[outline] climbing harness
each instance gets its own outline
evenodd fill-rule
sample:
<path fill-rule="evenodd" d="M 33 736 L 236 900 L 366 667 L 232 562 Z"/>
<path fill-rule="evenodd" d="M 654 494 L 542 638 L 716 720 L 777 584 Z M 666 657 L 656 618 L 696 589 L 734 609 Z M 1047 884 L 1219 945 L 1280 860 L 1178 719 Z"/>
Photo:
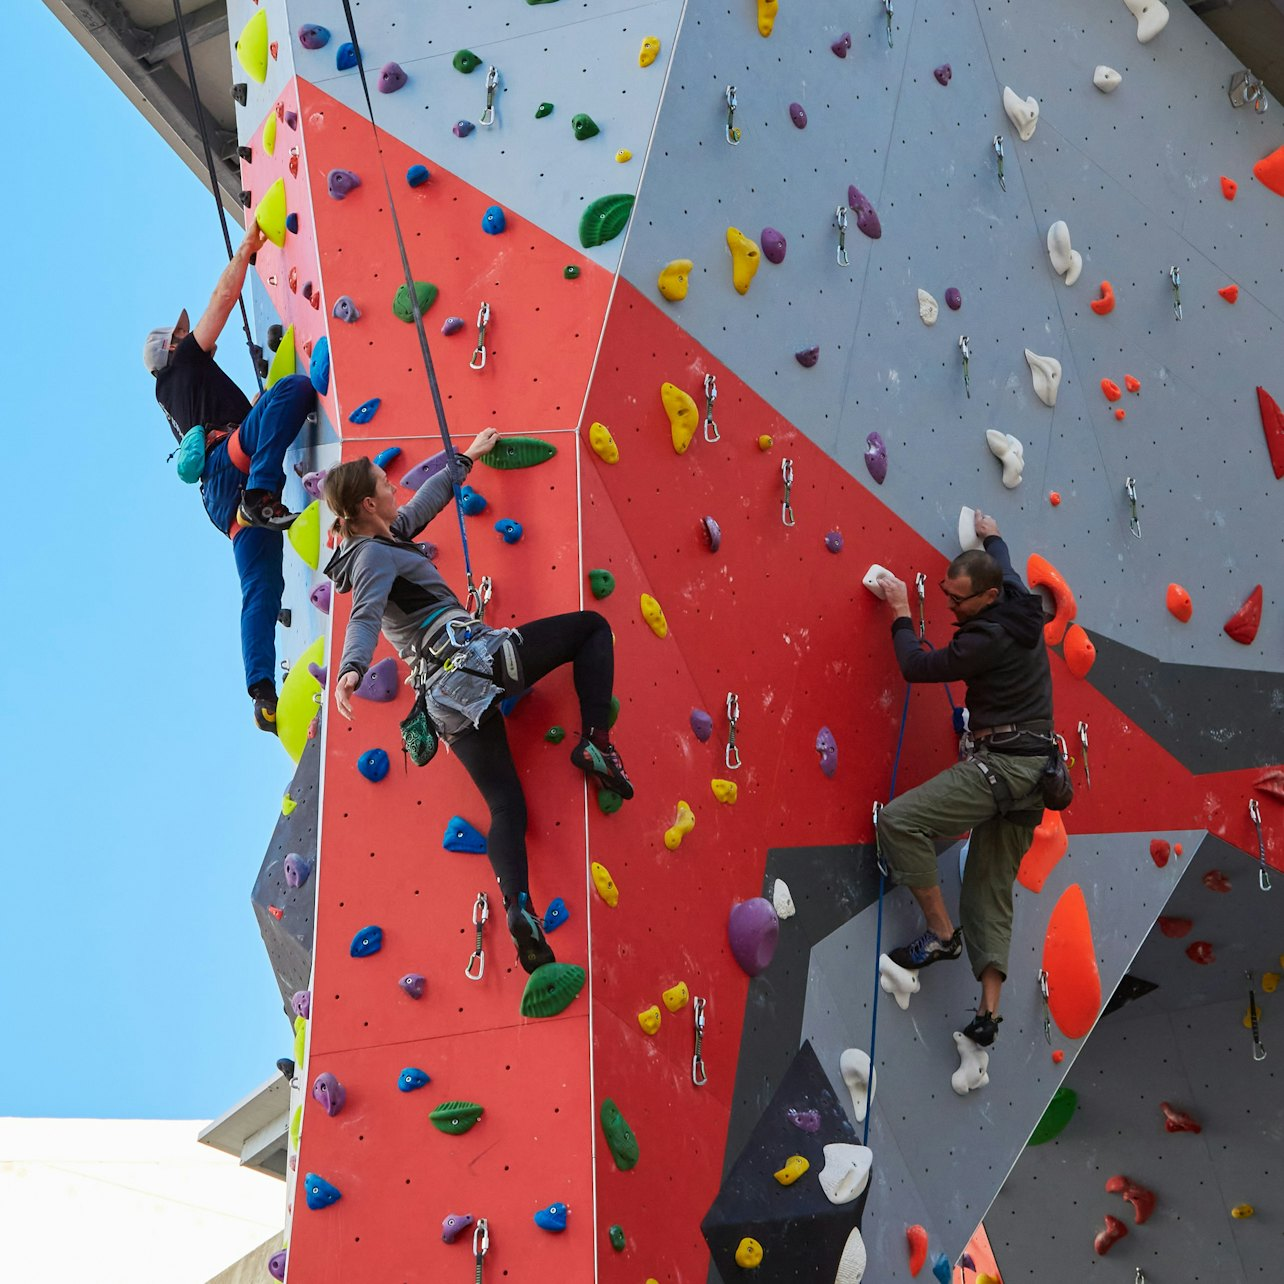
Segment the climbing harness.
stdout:
<path fill-rule="evenodd" d="M 1259 886 L 1262 891 L 1270 891 L 1272 886 L 1266 859 L 1265 846 L 1262 829 L 1260 809 L 1257 799 L 1249 799 L 1249 814 L 1255 828 L 1258 848 L 1259 870 Z"/>
<path fill-rule="evenodd" d="M 786 458 L 782 460 L 781 470 L 784 487 L 784 496 L 782 504 L 782 522 L 784 526 L 792 528 L 795 524 L 794 514 L 791 500 L 791 494 L 794 477 L 793 472 L 793 462 L 791 458 Z"/>
<path fill-rule="evenodd" d="M 734 125 L 734 116 L 738 105 L 735 85 L 727 85 L 725 92 L 725 98 L 727 105 L 726 141 L 731 145 L 739 145 L 742 135 L 741 130 Z"/>
<path fill-rule="evenodd" d="M 967 396 L 970 400 L 970 359 L 971 355 L 968 336 L 962 334 L 958 341 L 958 347 L 961 352 L 963 377 Z"/>
<path fill-rule="evenodd" d="M 926 594 L 926 573 L 920 572 L 915 575 L 915 584 L 918 597 L 919 623 L 919 636 L 921 641 L 926 641 L 925 604 Z"/>
<path fill-rule="evenodd" d="M 489 907 L 485 892 L 479 892 L 472 911 L 472 922 L 475 928 L 475 946 L 465 970 L 466 979 L 479 982 L 483 977 L 485 964 L 485 954 L 483 942 L 484 926 L 489 916 Z"/>
<path fill-rule="evenodd" d="M 485 85 L 486 95 L 486 101 L 485 108 L 478 122 L 481 126 L 488 127 L 494 124 L 495 118 L 494 102 L 498 84 L 498 74 L 497 67 L 493 64 L 488 67 Z M 347 6 L 347 0 L 345 0 L 345 10 Z"/>
<path fill-rule="evenodd" d="M 716 377 L 711 373 L 707 373 L 704 378 L 704 390 L 706 402 L 704 422 L 704 440 L 710 444 L 719 441 L 720 437 L 713 413 L 713 409 L 717 396 L 717 386 Z"/>
<path fill-rule="evenodd" d="M 1253 1059 L 1258 1062 L 1264 1060 L 1267 1054 L 1260 1037 L 1259 1016 L 1253 985 L 1253 975 L 1251 971 L 1246 970 L 1245 974 L 1249 990 L 1249 1008 L 1248 1012 L 1253 1042 Z"/>
<path fill-rule="evenodd" d="M 1262 81 L 1247 69 L 1241 69 L 1233 73 L 1229 83 L 1228 96 L 1233 107 L 1238 108 L 1251 103 L 1257 113 L 1261 114 L 1267 110 L 1268 102 Z"/>
<path fill-rule="evenodd" d="M 997 160 L 997 176 L 1001 190 L 1006 192 L 1006 188 L 1004 172 L 1004 151 L 1003 138 L 1001 134 L 995 134 L 992 144 Z"/>
<path fill-rule="evenodd" d="M 197 80 L 180 0 L 173 0 L 176 27 L 180 39 L 188 83 L 193 96 L 193 112 L 200 135 L 210 182 L 211 193 L 215 201 L 229 262 L 234 256 L 226 215 L 219 194 L 220 190 L 207 130 L 204 109 L 199 96 Z M 260 364 L 263 360 L 262 349 L 254 343 L 244 297 L 237 297 L 245 336 L 258 391 L 263 393 L 263 378 L 266 368 Z"/>
<path fill-rule="evenodd" d="M 1078 724 L 1078 734 L 1082 749 L 1082 755 L 1085 779 L 1088 788 L 1092 787 L 1091 777 L 1088 754 L 1088 724 L 1081 720 Z"/>
<path fill-rule="evenodd" d="M 1141 538 L 1141 530 L 1138 512 L 1138 505 L 1135 479 L 1130 476 L 1125 479 L 1125 491 L 1130 507 L 1130 517 L 1129 524 L 1131 533 L 1136 537 Z"/>
<path fill-rule="evenodd" d="M 893 19 L 894 9 L 893 0 L 883 0 L 883 5 L 885 12 L 887 45 L 889 49 L 893 47 Z"/>
<path fill-rule="evenodd" d="M 1038 974 L 1038 983 L 1041 996 L 1043 1012 L 1043 1026 L 1045 1041 L 1051 1046 L 1052 1040 L 1049 1001 L 1049 983 L 1047 971 L 1041 968 Z"/>
<path fill-rule="evenodd" d="M 738 770 L 742 764 L 736 741 L 739 715 L 738 695 L 732 691 L 727 694 L 726 706 L 727 716 L 729 724 L 728 740 L 725 752 L 725 765 L 730 770 Z"/>
<path fill-rule="evenodd" d="M 1173 296 L 1174 319 L 1180 322 L 1183 318 L 1180 292 L 1181 276 L 1178 266 L 1174 265 L 1169 267 L 1168 274 L 1171 281 Z"/>
<path fill-rule="evenodd" d="M 475 1261 L 475 1284 L 483 1284 L 483 1278 L 484 1260 L 489 1248 L 489 1238 L 488 1221 L 484 1217 L 479 1219 L 474 1230 L 473 1243 L 473 1249 Z"/>
<path fill-rule="evenodd" d="M 485 344 L 486 331 L 490 318 L 490 311 L 489 304 L 483 300 L 480 306 L 477 319 L 478 335 L 477 342 L 469 364 L 470 369 L 477 370 L 483 369 L 486 363 L 487 356 Z"/>
<path fill-rule="evenodd" d="M 848 225 L 849 208 L 845 205 L 838 206 L 835 215 L 838 231 L 837 263 L 841 266 L 849 266 L 849 258 L 846 246 L 846 233 Z"/>
<path fill-rule="evenodd" d="M 694 1035 L 695 1042 L 692 1063 L 692 1081 L 695 1086 L 703 1086 L 708 1082 L 702 1052 L 702 1045 L 705 1029 L 705 1015 L 706 999 L 696 996 L 693 1001 Z"/>

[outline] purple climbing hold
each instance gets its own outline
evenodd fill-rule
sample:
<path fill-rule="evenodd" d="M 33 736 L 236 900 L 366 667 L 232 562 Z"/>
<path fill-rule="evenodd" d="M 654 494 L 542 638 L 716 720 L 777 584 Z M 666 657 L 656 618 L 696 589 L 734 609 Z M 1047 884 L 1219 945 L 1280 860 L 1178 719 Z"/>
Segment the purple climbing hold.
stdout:
<path fill-rule="evenodd" d="M 465 322 L 462 317 L 452 316 L 446 319 L 441 328 L 441 333 L 446 337 L 456 334 L 464 328 Z"/>
<path fill-rule="evenodd" d="M 309 599 L 315 609 L 324 614 L 330 614 L 332 595 L 332 583 L 328 580 L 323 580 L 312 589 L 309 594 Z"/>
<path fill-rule="evenodd" d="M 403 475 L 399 483 L 403 487 L 416 490 L 421 486 L 431 477 L 446 468 L 446 456 L 444 451 L 440 451 L 410 469 Z"/>
<path fill-rule="evenodd" d="M 815 747 L 819 755 L 820 766 L 822 771 L 827 777 L 831 777 L 835 774 L 837 766 L 837 748 L 835 739 L 831 730 L 826 726 L 822 726 L 817 735 L 815 743 Z"/>
<path fill-rule="evenodd" d="M 411 998 L 417 1000 L 421 998 L 425 991 L 426 979 L 422 974 L 410 973 L 401 977 L 398 982 L 399 987 Z"/>
<path fill-rule="evenodd" d="M 933 74 L 938 83 L 943 86 L 948 86 L 952 77 L 952 69 L 949 63 L 945 63 L 935 68 Z"/>
<path fill-rule="evenodd" d="M 298 889 L 306 884 L 312 872 L 312 863 L 302 856 L 296 853 L 291 853 L 286 856 L 283 866 L 285 880 L 288 887 Z"/>
<path fill-rule="evenodd" d="M 876 483 L 882 485 L 886 478 L 888 467 L 887 448 L 885 443 L 878 432 L 874 431 L 867 435 L 864 457 L 867 468 Z"/>
<path fill-rule="evenodd" d="M 810 347 L 800 350 L 795 353 L 795 358 L 799 364 L 805 368 L 812 368 L 817 364 L 820 353 L 819 345 L 814 345 Z"/>
<path fill-rule="evenodd" d="M 475 1218 L 470 1214 L 451 1214 L 442 1219 L 442 1240 L 449 1244 L 454 1242 L 457 1236 L 473 1224 Z"/>
<path fill-rule="evenodd" d="M 310 1012 L 311 992 L 307 990 L 299 990 L 292 995 L 291 1006 L 296 1017 L 301 1017 L 306 1020 L 310 1019 Z"/>
<path fill-rule="evenodd" d="M 820 1114 L 816 1109 L 801 1111 L 791 1108 L 787 1112 L 791 1122 L 802 1131 L 814 1134 L 819 1131 L 821 1124 Z"/>
<path fill-rule="evenodd" d="M 960 309 L 962 304 L 962 299 L 961 292 L 955 287 L 949 287 L 945 292 L 944 298 L 947 305 L 951 310 L 956 311 Z"/>
<path fill-rule="evenodd" d="M 799 103 L 795 102 L 791 102 L 788 109 L 791 120 L 795 127 L 801 130 L 806 128 L 808 121 L 807 114 L 803 106 Z"/>
<path fill-rule="evenodd" d="M 976 1268 L 975 1262 L 971 1255 L 965 1252 L 961 1256 L 959 1260 L 959 1264 L 963 1269 L 975 1272 Z"/>
<path fill-rule="evenodd" d="M 391 94 L 401 89 L 407 82 L 408 78 L 405 72 L 397 62 L 393 61 L 386 64 L 380 71 L 377 85 L 378 93 Z"/>
<path fill-rule="evenodd" d="M 320 499 L 328 470 L 323 469 L 307 473 L 302 477 L 302 484 L 305 491 L 312 499 Z"/>
<path fill-rule="evenodd" d="M 283 113 L 283 120 L 288 129 L 295 130 L 297 127 L 297 113 L 293 111 L 288 110 Z"/>
<path fill-rule="evenodd" d="M 274 1280 L 284 1281 L 286 1272 L 287 1258 L 286 1250 L 282 1249 L 272 1255 L 267 1264 L 268 1272 Z"/>
<path fill-rule="evenodd" d="M 475 127 L 472 121 L 461 119 L 452 127 L 452 131 L 458 138 L 466 138 L 474 131 Z"/>
<path fill-rule="evenodd" d="M 841 552 L 844 545 L 843 537 L 840 531 L 836 530 L 832 530 L 825 535 L 824 540 L 825 547 L 828 551 L 835 554 Z"/>
<path fill-rule="evenodd" d="M 312 1096 L 322 1107 L 331 1118 L 341 1112 L 346 1101 L 346 1091 L 343 1085 L 332 1072 L 323 1072 L 313 1081 Z"/>
<path fill-rule="evenodd" d="M 728 918 L 728 937 L 732 953 L 740 967 L 750 976 L 756 976 L 766 969 L 774 956 L 779 936 L 779 920 L 772 902 L 762 897 L 756 897 L 733 905 Z"/>
<path fill-rule="evenodd" d="M 308 664 L 308 673 L 324 688 L 327 684 L 328 670 L 326 665 L 320 665 L 310 661 Z"/>
<path fill-rule="evenodd" d="M 713 726 L 712 716 L 704 710 L 692 708 L 690 715 L 690 725 L 699 742 L 706 742 L 711 738 Z"/>
<path fill-rule="evenodd" d="M 710 552 L 715 553 L 720 549 L 722 535 L 719 523 L 711 516 L 705 516 L 701 521 L 700 529 L 703 538 Z"/>
<path fill-rule="evenodd" d="M 329 196 L 335 200 L 343 200 L 349 193 L 362 185 L 360 177 L 354 172 L 349 170 L 336 168 L 327 173 L 327 188 Z"/>
<path fill-rule="evenodd" d="M 335 318 L 347 323 L 355 322 L 360 316 L 360 312 L 353 301 L 349 296 L 344 295 L 337 299 L 332 309 L 332 314 Z"/>
<path fill-rule="evenodd" d="M 303 24 L 298 30 L 297 34 L 299 42 L 304 48 L 313 51 L 321 49 L 327 45 L 331 37 L 330 31 L 324 26 L 317 24 Z"/>
<path fill-rule="evenodd" d="M 831 50 L 839 57 L 845 59 L 849 50 L 852 48 L 852 38 L 849 32 L 844 32 L 840 37 L 831 44 Z"/>
<path fill-rule="evenodd" d="M 765 227 L 761 233 L 760 242 L 763 255 L 770 262 L 778 265 L 785 260 L 787 244 L 784 235 L 772 227 Z"/>
<path fill-rule="evenodd" d="M 875 210 L 868 200 L 854 185 L 850 185 L 848 191 L 848 203 L 856 215 L 857 226 L 861 232 L 871 239 L 879 239 L 881 235 L 881 224 Z"/>
<path fill-rule="evenodd" d="M 399 679 L 396 659 L 390 656 L 373 665 L 365 674 L 354 693 L 358 697 L 375 702 L 389 702 L 397 698 Z"/>

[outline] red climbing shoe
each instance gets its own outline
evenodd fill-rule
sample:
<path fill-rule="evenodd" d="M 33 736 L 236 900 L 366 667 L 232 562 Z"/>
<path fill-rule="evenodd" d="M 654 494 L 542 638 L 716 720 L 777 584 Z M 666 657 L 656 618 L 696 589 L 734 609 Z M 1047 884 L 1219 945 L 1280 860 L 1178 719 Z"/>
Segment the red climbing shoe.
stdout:
<path fill-rule="evenodd" d="M 254 527 L 284 532 L 293 524 L 298 515 L 287 509 L 276 496 L 265 490 L 250 490 L 244 492 L 237 509 L 236 520 L 243 527 Z"/>
<path fill-rule="evenodd" d="M 585 735 L 571 752 L 570 757 L 573 764 L 594 779 L 600 788 L 611 790 L 624 799 L 632 799 L 634 795 L 633 787 L 625 771 L 620 754 L 609 742 L 603 750 Z"/>
<path fill-rule="evenodd" d="M 963 1035 L 981 1047 L 991 1047 L 994 1041 L 997 1033 L 997 1026 L 1001 1023 L 1002 1018 L 985 1010 L 975 1015 L 971 1022 L 962 1031 Z"/>
<path fill-rule="evenodd" d="M 541 922 L 530 910 L 528 895 L 521 892 L 514 901 L 507 905 L 507 918 L 508 930 L 516 948 L 519 963 L 528 974 L 534 973 L 540 966 L 556 962 L 556 957 L 547 941 Z"/>
<path fill-rule="evenodd" d="M 908 970 L 917 970 L 939 961 L 958 959 L 962 952 L 962 930 L 957 928 L 948 940 L 942 940 L 929 928 L 913 942 L 890 951 L 888 957 L 899 966 Z"/>

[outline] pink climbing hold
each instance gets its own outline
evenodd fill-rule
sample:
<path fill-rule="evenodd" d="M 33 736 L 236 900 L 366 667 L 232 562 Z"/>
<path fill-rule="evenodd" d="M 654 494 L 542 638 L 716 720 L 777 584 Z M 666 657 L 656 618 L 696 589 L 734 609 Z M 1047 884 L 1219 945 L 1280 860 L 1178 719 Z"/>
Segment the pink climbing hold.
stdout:
<path fill-rule="evenodd" d="M 1156 1205 L 1156 1197 L 1154 1192 L 1122 1175 L 1114 1175 L 1106 1181 L 1105 1188 L 1107 1193 L 1118 1194 L 1134 1208 L 1134 1224 L 1139 1225 L 1144 1224 L 1152 1214 Z"/>
<path fill-rule="evenodd" d="M 315 586 L 309 593 L 309 599 L 314 608 L 324 614 L 330 614 L 332 599 L 332 583 L 328 580 L 324 580 Z"/>
<path fill-rule="evenodd" d="M 1201 965 L 1208 965 L 1215 962 L 1214 948 L 1209 941 L 1195 941 L 1188 946 L 1185 952 L 1192 962 Z"/>
<path fill-rule="evenodd" d="M 728 935 L 731 951 L 737 962 L 749 976 L 757 976 L 769 966 L 777 947 L 779 934 L 779 920 L 772 902 L 762 897 L 756 897 L 733 905 L 728 919 Z"/>
<path fill-rule="evenodd" d="M 849 50 L 852 48 L 852 38 L 849 32 L 844 32 L 838 39 L 831 43 L 831 49 L 834 54 L 840 58 L 845 59 Z"/>
<path fill-rule="evenodd" d="M 948 86 L 952 78 L 952 69 L 950 63 L 946 63 L 940 65 L 933 70 L 934 77 L 942 87 Z"/>
<path fill-rule="evenodd" d="M 1202 1126 L 1188 1113 L 1173 1106 L 1168 1101 L 1162 1101 L 1160 1105 L 1165 1119 L 1165 1130 L 1170 1133 L 1184 1132 L 1198 1134 L 1202 1132 Z"/>
<path fill-rule="evenodd" d="M 1150 843 L 1150 855 L 1155 865 L 1160 868 L 1166 867 L 1171 854 L 1171 847 L 1167 841 L 1160 839 L 1152 839 Z"/>
<path fill-rule="evenodd" d="M 848 204 L 855 214 L 858 228 L 865 235 L 871 239 L 881 239 L 881 225 L 878 216 L 871 203 L 854 185 L 849 185 L 848 194 Z"/>
<path fill-rule="evenodd" d="M 406 73 L 397 62 L 393 61 L 386 64 L 380 71 L 377 86 L 378 92 L 386 94 L 394 93 L 403 87 L 407 82 L 408 78 Z"/>
<path fill-rule="evenodd" d="M 1097 1254 L 1103 1256 L 1109 1252 L 1113 1245 L 1128 1234 L 1127 1226 L 1117 1218 L 1111 1215 L 1105 1215 L 1105 1229 L 1097 1234 L 1094 1239 L 1094 1249 Z"/>

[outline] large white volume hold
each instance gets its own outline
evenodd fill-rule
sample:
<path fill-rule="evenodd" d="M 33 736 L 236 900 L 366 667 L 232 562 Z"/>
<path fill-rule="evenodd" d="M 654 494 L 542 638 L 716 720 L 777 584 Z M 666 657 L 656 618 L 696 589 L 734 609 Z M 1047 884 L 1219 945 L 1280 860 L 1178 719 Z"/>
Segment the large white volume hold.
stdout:
<path fill-rule="evenodd" d="M 873 595 L 881 600 L 885 600 L 885 593 L 878 583 L 878 577 L 893 574 L 880 564 L 874 564 L 869 567 L 861 582 Z"/>
<path fill-rule="evenodd" d="M 835 1278 L 834 1284 L 862 1284 L 867 1264 L 867 1254 L 860 1231 L 858 1227 L 851 1229 L 842 1253 Z"/>
<path fill-rule="evenodd" d="M 1094 71 L 1093 80 L 1094 85 L 1103 93 L 1110 94 L 1121 84 L 1122 78 L 1118 71 L 1104 64 L 1096 67 Z"/>
<path fill-rule="evenodd" d="M 866 1146 L 846 1143 L 831 1143 L 824 1146 L 825 1164 L 818 1176 L 820 1184 L 828 1200 L 836 1206 L 853 1202 L 865 1189 L 868 1183 L 872 1162 L 872 1151 Z"/>
<path fill-rule="evenodd" d="M 953 1035 L 960 1058 L 960 1068 L 951 1076 L 951 1085 L 955 1093 L 961 1096 L 988 1084 L 988 1052 L 962 1033 L 957 1031 Z"/>
<path fill-rule="evenodd" d="M 984 548 L 982 537 L 977 535 L 975 528 L 975 510 L 964 505 L 960 511 L 958 534 L 961 551 Z"/>
<path fill-rule="evenodd" d="M 1055 407 L 1062 370 L 1061 364 L 1057 359 L 1039 355 L 1027 348 L 1024 353 L 1032 375 L 1034 390 L 1039 399 L 1048 407 Z"/>
<path fill-rule="evenodd" d="M 851 1094 L 855 1119 L 859 1123 L 864 1121 L 868 1107 L 877 1090 L 877 1077 L 867 1053 L 859 1049 L 848 1048 L 840 1056 L 840 1072 Z"/>
<path fill-rule="evenodd" d="M 1039 114 L 1039 105 L 1037 100 L 1032 96 L 1023 100 L 1009 87 L 1005 86 L 1003 93 L 1003 106 L 1007 115 L 1022 141 L 1029 141 L 1035 131 Z"/>
<path fill-rule="evenodd" d="M 1073 285 L 1077 280 L 1082 270 L 1082 256 L 1072 248 L 1067 224 L 1060 220 L 1050 226 L 1047 236 L 1047 249 L 1054 269 L 1063 279 L 1067 286 Z"/>
<path fill-rule="evenodd" d="M 919 993 L 920 985 L 917 969 L 906 969 L 897 964 L 885 953 L 879 956 L 878 964 L 880 976 L 880 986 L 884 993 L 891 994 L 901 1010 L 907 1010 L 911 995 Z"/>
<path fill-rule="evenodd" d="M 1015 489 L 1021 482 L 1024 464 L 1022 443 L 1014 436 L 991 429 L 986 431 L 986 440 L 988 448 L 1003 465 L 1002 482 L 1007 489 Z"/>
<path fill-rule="evenodd" d="M 779 919 L 786 919 L 796 914 L 795 905 L 788 887 L 784 880 L 776 879 L 772 894 L 772 902 Z"/>
<path fill-rule="evenodd" d="M 1137 21 L 1137 40 L 1141 43 L 1147 43 L 1160 33 L 1168 23 L 1170 15 L 1167 6 L 1159 0 L 1124 0 L 1124 4 Z"/>

